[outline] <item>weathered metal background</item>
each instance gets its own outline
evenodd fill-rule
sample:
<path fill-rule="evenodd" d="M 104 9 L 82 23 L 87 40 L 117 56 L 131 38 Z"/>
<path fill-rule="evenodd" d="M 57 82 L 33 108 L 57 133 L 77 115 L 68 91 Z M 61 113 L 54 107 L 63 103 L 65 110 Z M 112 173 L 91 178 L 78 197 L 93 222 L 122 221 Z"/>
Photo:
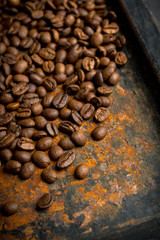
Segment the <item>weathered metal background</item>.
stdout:
<path fill-rule="evenodd" d="M 119 19 L 127 37 L 128 41 L 125 51 L 128 57 L 128 64 L 119 70 L 121 75 L 120 81 L 111 97 L 112 101 L 112 105 L 110 108 L 110 114 L 107 120 L 104 124 L 108 128 L 108 133 L 104 140 L 100 142 L 96 142 L 91 139 L 90 135 L 95 126 L 93 121 L 85 122 L 81 128 L 89 139 L 85 147 L 76 149 L 77 153 L 76 162 L 66 170 L 58 172 L 58 179 L 54 184 L 48 185 L 41 180 L 40 174 L 42 170 L 37 168 L 35 175 L 30 179 L 26 181 L 21 181 L 18 177 L 7 174 L 3 172 L 3 167 L 0 168 L 0 205 L 9 200 L 16 200 L 20 204 L 20 209 L 15 215 L 8 217 L 0 216 L 0 240 L 15 240 L 19 239 L 30 240 L 38 240 L 103 239 L 131 239 L 139 225 L 144 226 L 142 236 L 147 237 L 145 229 L 147 230 L 146 223 L 150 221 L 154 223 L 149 225 L 153 229 L 159 218 L 160 212 L 160 141 L 159 132 L 160 128 L 157 99 L 158 91 L 154 84 L 154 78 L 139 49 L 131 35 L 123 19 L 120 16 Z M 37 201 L 42 194 L 49 191 L 53 195 L 54 201 L 52 206 L 47 210 L 39 212 L 35 209 Z M 75 166 L 81 162 L 85 162 L 89 166 L 90 170 L 89 176 L 84 180 L 76 180 L 74 177 Z M 53 141 L 55 144 L 60 140 L 57 136 Z M 140 234 L 134 239 L 143 239 Z M 56 165 L 53 161 L 50 165 Z"/>

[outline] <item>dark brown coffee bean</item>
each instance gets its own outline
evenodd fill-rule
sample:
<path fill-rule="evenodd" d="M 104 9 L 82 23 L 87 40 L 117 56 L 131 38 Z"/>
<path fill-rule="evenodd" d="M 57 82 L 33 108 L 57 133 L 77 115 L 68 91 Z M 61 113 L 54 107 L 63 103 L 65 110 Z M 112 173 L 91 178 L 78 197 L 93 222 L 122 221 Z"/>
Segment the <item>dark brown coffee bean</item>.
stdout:
<path fill-rule="evenodd" d="M 121 48 L 126 45 L 126 39 L 124 35 L 120 35 L 115 41 L 115 43 L 117 47 L 117 48 Z"/>
<path fill-rule="evenodd" d="M 55 182 L 57 178 L 57 174 L 56 173 L 53 169 L 49 168 L 47 168 L 43 170 L 41 176 L 44 181 L 48 183 L 54 183 Z"/>
<path fill-rule="evenodd" d="M 62 121 L 59 125 L 59 129 L 60 131 L 69 135 L 73 133 L 73 132 L 78 130 L 78 126 L 69 121 Z"/>
<path fill-rule="evenodd" d="M 78 75 L 72 74 L 72 75 L 68 77 L 63 86 L 65 88 L 70 85 L 72 85 L 76 83 L 78 79 Z"/>
<path fill-rule="evenodd" d="M 2 57 L 3 62 L 8 63 L 10 65 L 15 65 L 18 61 L 18 60 L 17 56 L 14 55 L 10 53 L 5 53 Z"/>
<path fill-rule="evenodd" d="M 101 58 L 100 59 L 100 66 L 103 67 L 107 67 L 109 64 L 110 63 L 110 59 L 107 57 L 103 57 Z"/>
<path fill-rule="evenodd" d="M 55 65 L 54 67 L 54 62 L 49 60 L 50 61 L 45 61 L 42 66 L 44 71 L 47 73 L 52 73 L 54 71 Z"/>
<path fill-rule="evenodd" d="M 30 37 L 27 37 L 23 38 L 23 39 L 20 44 L 21 47 L 25 49 L 29 49 L 33 44 L 34 42 L 32 38 Z"/>
<path fill-rule="evenodd" d="M 19 150 L 13 152 L 15 153 L 13 155 L 15 160 L 18 161 L 23 164 L 31 161 L 31 154 L 29 152 L 25 151 L 17 151 Z"/>
<path fill-rule="evenodd" d="M 103 77 L 101 72 L 97 72 L 95 76 L 94 77 L 94 82 L 97 87 L 101 87 L 102 86 L 104 81 L 103 82 Z"/>
<path fill-rule="evenodd" d="M 93 114 L 95 110 L 94 106 L 92 104 L 88 103 L 86 104 L 81 108 L 80 113 L 81 117 L 86 120 L 87 119 L 89 119 Z"/>
<path fill-rule="evenodd" d="M 20 82 L 22 83 L 19 83 L 13 86 L 12 91 L 13 95 L 18 96 L 20 96 L 27 92 L 29 88 L 28 84 L 24 82 Z"/>
<path fill-rule="evenodd" d="M 42 101 L 42 104 L 44 108 L 46 108 L 50 107 L 53 101 L 54 95 L 53 93 L 47 93 L 44 97 Z"/>
<path fill-rule="evenodd" d="M 67 58 L 68 63 L 73 64 L 77 61 L 80 55 L 81 51 L 81 48 L 80 50 L 78 43 L 77 45 L 75 45 L 72 47 L 70 49 L 68 53 Z"/>
<path fill-rule="evenodd" d="M 49 135 L 44 131 L 38 131 L 34 133 L 32 137 L 34 141 L 35 140 L 38 140 L 44 137 L 47 137 Z"/>
<path fill-rule="evenodd" d="M 55 73 L 58 74 L 64 74 L 65 72 L 65 65 L 62 63 L 56 63 L 55 68 Z"/>
<path fill-rule="evenodd" d="M 50 162 L 50 158 L 49 157 L 45 152 L 41 151 L 35 151 L 32 155 L 32 160 L 35 165 L 41 168 L 45 168 L 49 166 Z"/>
<path fill-rule="evenodd" d="M 95 93 L 91 92 L 90 91 L 86 99 L 85 100 L 86 103 L 90 103 L 90 100 L 94 97 L 96 97 Z"/>
<path fill-rule="evenodd" d="M 107 25 L 103 26 L 103 32 L 107 34 L 116 34 L 119 30 L 119 25 L 118 27 L 117 23 L 113 22 Z"/>
<path fill-rule="evenodd" d="M 100 107 L 101 107 L 101 99 L 98 97 L 95 97 L 91 98 L 90 102 L 96 109 Z"/>
<path fill-rule="evenodd" d="M 35 125 L 37 129 L 44 129 L 45 125 L 49 122 L 42 116 L 36 116 L 34 120 L 35 121 Z"/>
<path fill-rule="evenodd" d="M 21 118 L 27 118 L 31 116 L 31 110 L 28 108 L 23 108 L 19 107 L 18 111 L 17 109 L 16 117 Z"/>
<path fill-rule="evenodd" d="M 11 159 L 13 155 L 11 150 L 7 148 L 6 149 L 2 149 L 0 152 L 0 158 L 2 162 L 6 162 L 10 160 L 11 160 Z"/>
<path fill-rule="evenodd" d="M 105 86 L 101 86 L 103 87 L 98 87 L 97 90 L 98 95 L 103 96 L 108 96 L 113 92 L 113 88 L 111 87 Z"/>
<path fill-rule="evenodd" d="M 6 105 L 14 101 L 14 99 L 11 93 L 10 94 L 10 90 L 6 90 L 6 92 L 5 90 L 1 96 L 0 94 L 0 103 Z"/>
<path fill-rule="evenodd" d="M 4 168 L 5 171 L 12 174 L 18 174 L 20 172 L 21 168 L 21 163 L 19 161 L 11 160 L 9 161 L 7 161 Z"/>
<path fill-rule="evenodd" d="M 76 131 L 73 133 L 72 132 L 71 139 L 74 143 L 75 145 L 80 147 L 81 145 L 81 147 L 85 145 L 87 140 L 84 134 L 80 132 Z"/>
<path fill-rule="evenodd" d="M 89 169 L 87 165 L 83 163 L 82 163 L 78 165 L 75 170 L 75 177 L 79 179 L 83 179 L 86 178 L 87 174 L 88 176 L 89 170 Z"/>
<path fill-rule="evenodd" d="M 100 46 L 103 42 L 103 35 L 101 33 L 97 32 L 93 34 L 90 39 L 90 42 L 92 46 L 96 47 Z"/>
<path fill-rule="evenodd" d="M 120 76 L 118 72 L 113 72 L 109 78 L 108 77 L 107 84 L 108 84 L 112 86 L 116 85 L 118 83 Z"/>
<path fill-rule="evenodd" d="M 106 107 L 106 108 L 110 106 L 111 104 L 111 102 L 109 98 L 104 96 L 102 96 L 100 97 L 101 101 L 101 105 L 102 107 Z"/>
<path fill-rule="evenodd" d="M 67 103 L 68 99 L 68 94 L 63 93 L 59 93 L 54 97 L 53 102 L 53 106 L 58 109 L 60 109 L 64 107 Z"/>
<path fill-rule="evenodd" d="M 9 104 L 6 106 L 6 109 L 9 111 L 14 111 L 18 109 L 20 104 L 18 102 L 14 102 Z"/>
<path fill-rule="evenodd" d="M 86 57 L 83 59 L 82 65 L 83 63 L 83 67 L 86 71 L 90 71 L 95 68 L 95 59 L 94 58 Z"/>
<path fill-rule="evenodd" d="M 20 178 L 24 180 L 29 179 L 34 173 L 36 168 L 34 164 L 31 162 L 26 162 L 28 163 L 24 163 L 24 165 L 23 165 L 19 174 Z"/>
<path fill-rule="evenodd" d="M 54 79 L 55 79 L 58 85 L 63 84 L 66 80 L 66 75 L 64 74 L 56 74 L 55 76 L 54 74 Z"/>
<path fill-rule="evenodd" d="M 24 95 L 23 100 L 24 103 L 28 103 L 31 104 L 31 105 L 36 103 L 40 101 L 40 100 L 37 94 L 35 93 L 28 93 Z"/>
<path fill-rule="evenodd" d="M 18 36 L 22 39 L 26 37 L 27 37 L 28 33 L 28 28 L 26 26 L 22 25 L 21 25 L 18 32 Z"/>
<path fill-rule="evenodd" d="M 76 100 L 80 100 L 80 101 L 85 99 L 87 96 L 89 92 L 89 88 L 87 87 L 83 87 L 85 88 L 82 88 L 79 90 L 75 96 Z"/>
<path fill-rule="evenodd" d="M 51 42 L 52 40 L 52 38 L 50 32 L 41 32 L 40 35 L 40 41 L 45 44 L 47 44 Z"/>
<path fill-rule="evenodd" d="M 43 60 L 38 54 L 34 53 L 31 57 L 31 58 L 35 64 L 38 64 L 36 65 L 40 66 L 45 62 Z"/>
<path fill-rule="evenodd" d="M 19 60 L 14 66 L 14 71 L 19 74 L 20 74 L 24 73 L 27 68 L 28 68 L 28 64 L 27 61 L 23 60 Z"/>
<path fill-rule="evenodd" d="M 34 150 L 35 149 L 35 145 L 33 141 L 30 139 L 25 137 L 21 137 L 17 142 L 17 146 L 22 150 Z"/>
<path fill-rule="evenodd" d="M 12 143 L 15 138 L 15 134 L 11 133 L 10 133 L 6 135 L 6 132 L 4 136 L 0 141 L 0 148 L 5 148 L 9 147 L 11 143 Z"/>
<path fill-rule="evenodd" d="M 41 114 L 43 110 L 43 106 L 39 103 L 36 103 L 31 106 L 31 110 L 32 114 L 36 116 Z"/>
<path fill-rule="evenodd" d="M 6 52 L 7 48 L 7 47 L 4 42 L 0 42 L 0 55 L 4 54 Z"/>
<path fill-rule="evenodd" d="M 56 137 L 58 134 L 58 130 L 57 126 L 53 123 L 47 123 L 46 126 L 46 130 L 51 137 Z"/>
<path fill-rule="evenodd" d="M 74 66 L 71 64 L 66 64 L 65 67 L 65 72 L 67 76 L 69 76 L 73 74 L 74 72 Z"/>
<path fill-rule="evenodd" d="M 80 111 L 84 104 L 82 102 L 78 101 L 75 99 L 71 99 L 68 104 L 68 108 L 70 108 L 72 110 L 76 110 L 78 113 Z"/>
<path fill-rule="evenodd" d="M 92 80 L 97 72 L 95 69 L 92 70 L 86 73 L 85 78 L 86 81 L 92 81 Z"/>
<path fill-rule="evenodd" d="M 52 145 L 53 143 L 53 141 L 51 137 L 43 137 L 45 138 L 41 138 L 41 139 L 37 141 L 36 146 L 37 149 L 44 151 L 48 150 Z"/>
<path fill-rule="evenodd" d="M 0 105 L 0 116 L 4 115 L 6 113 L 5 106 L 1 104 Z"/>
<path fill-rule="evenodd" d="M 39 52 L 40 57 L 41 57 L 46 60 L 53 60 L 54 59 L 56 54 L 55 55 L 55 51 L 49 48 L 41 48 Z"/>
<path fill-rule="evenodd" d="M 87 81 L 83 82 L 80 86 L 81 90 L 83 88 L 88 88 L 90 92 L 91 91 L 94 91 L 95 88 L 94 85 L 91 81 Z"/>
<path fill-rule="evenodd" d="M 7 124 L 11 122 L 13 117 L 12 118 L 12 114 L 10 113 L 5 113 L 5 114 L 0 116 L 0 126 L 6 125 Z"/>
<path fill-rule="evenodd" d="M 25 128 L 21 130 L 21 132 L 20 136 L 23 137 L 32 138 L 33 135 L 35 130 L 34 128 Z"/>
<path fill-rule="evenodd" d="M 37 41 L 35 41 L 35 43 L 34 41 L 32 45 L 30 41 L 28 45 L 31 45 L 29 49 L 29 53 L 30 55 L 34 54 L 38 54 L 41 49 L 41 44 Z"/>
<path fill-rule="evenodd" d="M 42 85 L 43 81 L 43 78 L 39 75 L 35 73 L 33 73 L 29 75 L 29 77 L 32 83 L 36 85 L 37 86 Z"/>
<path fill-rule="evenodd" d="M 72 109 L 70 116 L 70 120 L 77 125 L 80 126 L 82 125 L 83 119 L 81 116 L 77 111 L 73 110 Z"/>
<path fill-rule="evenodd" d="M 67 152 L 60 156 L 57 162 L 57 166 L 59 169 L 63 169 L 66 168 L 71 165 L 74 161 L 76 156 L 74 152 L 71 150 Z"/>
<path fill-rule="evenodd" d="M 71 112 L 71 110 L 67 108 L 64 108 L 60 110 L 60 114 L 59 115 L 60 119 L 65 120 L 69 119 Z"/>
<path fill-rule="evenodd" d="M 69 95 L 73 95 L 79 91 L 80 89 L 80 87 L 78 85 L 74 84 L 70 85 L 68 85 L 65 89 L 65 93 L 67 93 Z"/>
<path fill-rule="evenodd" d="M 109 64 L 102 72 L 103 78 L 105 82 L 112 74 L 115 70 L 115 67 L 113 67 Z"/>
<path fill-rule="evenodd" d="M 49 155 L 51 159 L 51 160 L 55 161 L 58 160 L 59 157 L 64 153 L 63 149 L 59 146 L 55 146 L 51 147 L 49 151 Z"/>
<path fill-rule="evenodd" d="M 2 66 L 4 74 L 7 76 L 11 74 L 11 68 L 9 64 L 7 63 L 3 63 Z"/>
<path fill-rule="evenodd" d="M 2 212 L 5 216 L 9 216 L 14 214 L 18 211 L 18 207 L 19 208 L 17 203 L 13 201 L 12 201 L 5 203 L 2 207 Z"/>
<path fill-rule="evenodd" d="M 50 195 L 52 194 L 46 193 L 45 194 L 41 196 L 42 197 L 38 200 L 37 205 L 37 207 L 40 209 L 46 209 L 50 207 L 52 205 L 53 201 L 53 197 Z"/>
<path fill-rule="evenodd" d="M 106 128 L 102 126 L 100 126 L 96 127 L 92 132 L 91 135 L 94 140 L 99 141 L 103 139 L 106 135 L 107 133 L 107 129 Z"/>
<path fill-rule="evenodd" d="M 123 52 L 117 52 L 116 56 L 115 57 L 115 63 L 120 66 L 125 65 L 126 64 L 128 60 L 125 53 Z"/>
<path fill-rule="evenodd" d="M 61 49 L 57 51 L 55 61 L 57 63 L 62 63 L 66 60 L 67 54 L 67 52 L 63 49 Z"/>
<path fill-rule="evenodd" d="M 29 79 L 28 76 L 21 74 L 16 74 L 16 76 L 15 74 L 13 78 L 14 80 L 14 81 L 18 83 L 23 82 L 29 83 Z"/>
<path fill-rule="evenodd" d="M 42 113 L 45 118 L 50 121 L 57 119 L 59 114 L 58 110 L 51 108 L 45 108 Z"/>
<path fill-rule="evenodd" d="M 75 146 L 75 144 L 71 141 L 70 137 L 66 137 L 62 138 L 59 142 L 60 147 L 61 146 L 63 150 L 70 150 L 74 148 Z"/>
<path fill-rule="evenodd" d="M 35 121 L 34 120 L 30 118 L 31 119 L 26 119 L 20 120 L 19 119 L 18 124 L 23 127 L 34 127 L 35 125 Z"/>
<path fill-rule="evenodd" d="M 95 120 L 99 122 L 102 122 L 106 120 L 109 114 L 109 112 L 107 108 L 101 107 L 97 109 L 95 113 Z"/>
<path fill-rule="evenodd" d="M 40 98 L 43 98 L 47 93 L 46 88 L 42 86 L 39 86 L 36 90 L 36 92 Z"/>
<path fill-rule="evenodd" d="M 16 149 L 18 140 L 20 139 L 18 138 L 17 138 L 13 140 L 9 146 L 9 148 L 12 152 L 13 151 Z"/>
<path fill-rule="evenodd" d="M 47 77 L 47 79 L 46 77 L 43 83 L 44 86 L 47 91 L 52 91 L 56 88 L 57 84 L 56 80 L 51 77 Z"/>
<path fill-rule="evenodd" d="M 75 37 L 79 39 L 80 40 L 88 40 L 89 36 L 85 34 L 81 28 L 76 28 L 75 27 L 74 32 Z"/>

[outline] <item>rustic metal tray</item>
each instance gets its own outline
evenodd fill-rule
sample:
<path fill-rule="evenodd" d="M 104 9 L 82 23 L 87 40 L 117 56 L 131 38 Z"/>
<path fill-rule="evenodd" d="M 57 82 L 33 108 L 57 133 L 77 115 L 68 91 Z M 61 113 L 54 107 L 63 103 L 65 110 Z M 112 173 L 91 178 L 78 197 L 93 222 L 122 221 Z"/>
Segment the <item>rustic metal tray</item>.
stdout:
<path fill-rule="evenodd" d="M 134 239 L 138 240 L 147 239 L 160 239 L 160 233 L 159 229 L 160 223 L 160 146 L 159 101 L 159 87 L 156 82 L 156 78 L 146 60 L 146 58 L 133 33 L 130 26 L 117 1 L 116 4 L 112 1 L 112 9 L 117 10 L 122 33 L 126 34 L 127 40 L 127 45 L 124 50 L 128 57 L 128 64 L 119 70 L 121 76 L 120 81 L 111 97 L 113 103 L 110 109 L 110 114 L 108 120 L 103 124 L 107 126 L 108 133 L 105 139 L 100 142 L 95 142 L 91 140 L 90 133 L 95 125 L 92 121 L 84 123 L 81 129 L 84 131 L 88 138 L 86 146 L 77 150 L 77 157 L 75 163 L 66 170 L 60 171 L 56 184 L 48 185 L 40 180 L 40 174 L 41 170 L 37 168 L 36 173 L 32 178 L 26 181 L 21 181 L 18 177 L 4 173 L 2 166 L 0 169 L 0 204 L 6 201 L 15 199 L 21 206 L 20 211 L 16 214 L 6 218 L 0 214 L 0 240 L 15 240 L 19 239 L 30 240 L 53 240 L 110 239 Z M 50 191 L 54 200 L 53 204 L 48 210 L 40 212 L 36 212 L 36 203 L 38 198 L 44 193 Z M 87 179 L 79 181 L 74 178 L 74 170 L 76 165 L 81 162 L 85 162 L 90 168 L 90 172 Z M 58 143 L 58 138 L 54 138 L 54 142 Z"/>

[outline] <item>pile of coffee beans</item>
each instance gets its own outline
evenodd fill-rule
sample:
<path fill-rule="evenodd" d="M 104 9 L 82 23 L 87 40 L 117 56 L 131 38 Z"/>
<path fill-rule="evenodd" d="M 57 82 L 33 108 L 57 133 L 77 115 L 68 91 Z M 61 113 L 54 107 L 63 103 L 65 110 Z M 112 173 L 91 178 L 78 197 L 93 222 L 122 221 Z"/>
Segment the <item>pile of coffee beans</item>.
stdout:
<path fill-rule="evenodd" d="M 120 35 L 116 12 L 107 10 L 104 0 L 22 0 L 5 0 L 0 2 L 0 119 L 0 159 L 7 173 L 18 175 L 23 180 L 29 179 L 34 174 L 36 167 L 44 169 L 41 176 L 46 183 L 54 183 L 57 178 L 57 171 L 49 166 L 51 161 L 57 161 L 56 166 L 57 170 L 65 169 L 73 163 L 76 158 L 75 147 L 83 147 L 86 143 L 87 139 L 80 129 L 84 120 L 92 119 L 98 123 L 104 122 L 108 118 L 109 112 L 108 108 L 111 104 L 110 96 L 119 80 L 120 75 L 116 70 L 118 66 L 126 65 L 127 57 L 121 49 L 126 43 L 125 35 Z M 39 199 L 37 206 L 40 210 L 51 206 L 53 200 L 51 194 L 47 193 Z M 97 141 L 102 140 L 107 134 L 106 127 L 98 125 L 91 134 L 92 138 Z M 81 163 L 75 170 L 75 177 L 82 180 L 88 175 L 89 169 L 85 163 Z M 4 204 L 3 211 L 6 215 L 13 215 L 18 209 L 17 203 L 9 202 Z M 53 146 L 53 138 L 57 136 L 59 131 L 66 134 L 57 145 Z M 60 119 L 59 125 L 53 121 Z"/>

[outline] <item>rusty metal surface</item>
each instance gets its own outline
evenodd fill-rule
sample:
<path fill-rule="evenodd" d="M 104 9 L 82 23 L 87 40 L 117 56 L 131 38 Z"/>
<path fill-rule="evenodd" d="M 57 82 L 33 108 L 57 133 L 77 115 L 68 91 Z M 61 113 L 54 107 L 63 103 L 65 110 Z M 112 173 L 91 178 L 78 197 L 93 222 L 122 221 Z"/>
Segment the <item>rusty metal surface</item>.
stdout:
<path fill-rule="evenodd" d="M 119 71 L 121 75 L 120 81 L 111 97 L 112 103 L 108 119 L 103 124 L 108 128 L 108 133 L 104 140 L 100 142 L 96 142 L 91 139 L 90 134 L 96 124 L 92 121 L 86 121 L 81 128 L 87 136 L 88 140 L 85 147 L 76 149 L 77 153 L 76 161 L 68 169 L 58 172 L 58 180 L 53 184 L 49 185 L 43 182 L 40 177 L 41 169 L 36 168 L 36 172 L 32 178 L 26 181 L 22 181 L 18 177 L 7 174 L 3 172 L 3 167 L 0 168 L 0 204 L 13 199 L 17 200 L 21 208 L 15 215 L 8 217 L 0 216 L 0 239 L 11 240 L 23 239 L 26 240 L 40 240 L 101 239 L 107 237 L 107 239 L 119 239 L 122 230 L 131 227 L 135 227 L 159 217 L 160 213 L 160 139 L 159 131 L 160 129 L 158 109 L 154 97 L 156 93 L 152 84 L 154 78 L 134 42 L 129 37 L 130 33 L 127 32 L 128 43 L 125 51 L 129 59 L 128 64 Z M 52 206 L 47 210 L 40 212 L 36 211 L 36 203 L 40 196 L 48 191 L 52 194 L 54 200 Z M 75 166 L 81 162 L 85 162 L 89 166 L 90 170 L 89 176 L 83 180 L 76 180 L 74 177 Z M 53 142 L 58 143 L 59 137 L 56 137 Z M 51 164 L 56 165 L 53 161 Z"/>

